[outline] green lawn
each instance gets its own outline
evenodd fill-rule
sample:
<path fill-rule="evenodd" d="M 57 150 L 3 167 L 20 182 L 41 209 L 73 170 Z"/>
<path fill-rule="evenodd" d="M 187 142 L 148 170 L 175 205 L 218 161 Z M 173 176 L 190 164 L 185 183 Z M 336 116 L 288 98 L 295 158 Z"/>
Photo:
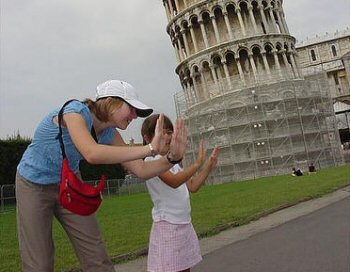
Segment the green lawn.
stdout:
<path fill-rule="evenodd" d="M 227 224 L 245 224 L 258 215 L 267 211 L 275 210 L 282 206 L 294 204 L 303 200 L 319 197 L 350 183 L 350 164 L 343 166 L 322 170 L 313 175 L 307 175 L 300 177 L 294 177 L 289 175 L 263 178 L 254 180 L 206 186 L 197 193 L 191 196 L 193 223 L 197 232 L 201 237 L 211 235 Z M 147 193 L 140 193 L 128 196 L 105 198 L 102 206 L 98 213 L 99 219 L 110 255 L 114 257 L 147 247 L 149 233 L 151 226 L 151 211 L 152 203 Z M 15 210 L 0 214 L 0 271 L 21 271 L 17 240 Z M 79 265 L 69 241 L 60 225 L 55 221 L 54 230 L 56 253 L 55 260 L 56 266 L 55 271 L 66 271 L 71 268 Z"/>

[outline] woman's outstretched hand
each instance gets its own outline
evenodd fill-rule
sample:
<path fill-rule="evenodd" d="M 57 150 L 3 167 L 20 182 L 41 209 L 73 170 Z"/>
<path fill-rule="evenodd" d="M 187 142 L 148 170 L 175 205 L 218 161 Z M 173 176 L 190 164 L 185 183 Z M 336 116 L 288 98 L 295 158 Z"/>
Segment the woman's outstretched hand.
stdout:
<path fill-rule="evenodd" d="M 166 133 L 165 135 L 163 131 L 164 123 L 164 115 L 162 114 L 160 114 L 156 124 L 154 135 L 153 140 L 152 138 L 151 144 L 155 152 L 155 153 L 159 154 L 164 147 L 166 143 Z"/>
<path fill-rule="evenodd" d="M 172 159 L 175 161 L 180 160 L 184 157 L 186 149 L 187 143 L 187 128 L 184 120 L 182 119 L 177 119 L 175 124 L 169 151 L 171 154 Z"/>

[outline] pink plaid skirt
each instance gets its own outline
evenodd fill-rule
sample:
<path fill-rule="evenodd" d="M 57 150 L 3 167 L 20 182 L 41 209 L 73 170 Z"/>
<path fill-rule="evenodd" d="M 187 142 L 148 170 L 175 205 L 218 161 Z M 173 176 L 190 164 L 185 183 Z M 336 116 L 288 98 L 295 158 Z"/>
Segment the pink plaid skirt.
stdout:
<path fill-rule="evenodd" d="M 202 257 L 200 253 L 199 242 L 197 236 L 191 223 L 187 224 L 172 224 L 165 221 L 158 222 L 154 222 L 151 230 L 149 246 L 147 271 L 152 272 L 175 272 L 184 270 L 192 267 L 201 261 Z"/>

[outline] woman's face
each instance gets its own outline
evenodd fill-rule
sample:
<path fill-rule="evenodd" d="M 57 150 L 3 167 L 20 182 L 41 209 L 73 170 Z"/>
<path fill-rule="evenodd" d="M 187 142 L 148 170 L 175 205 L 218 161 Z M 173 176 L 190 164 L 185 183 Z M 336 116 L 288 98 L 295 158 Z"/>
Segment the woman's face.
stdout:
<path fill-rule="evenodd" d="M 136 111 L 136 109 L 125 102 L 123 102 L 122 106 L 119 108 L 112 111 L 111 116 L 111 121 L 120 129 L 125 130 L 132 121 L 138 117 Z"/>

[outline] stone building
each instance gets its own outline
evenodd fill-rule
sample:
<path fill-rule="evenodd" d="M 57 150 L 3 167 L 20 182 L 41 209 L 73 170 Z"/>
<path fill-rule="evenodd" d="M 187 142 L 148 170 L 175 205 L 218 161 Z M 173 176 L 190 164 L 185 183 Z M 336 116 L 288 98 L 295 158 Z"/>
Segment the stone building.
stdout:
<path fill-rule="evenodd" d="M 219 165 L 210 182 L 224 182 L 287 173 L 296 166 L 306 169 L 308 164 L 312 162 L 319 168 L 332 166 L 342 163 L 339 138 L 335 125 L 335 117 L 325 72 L 313 74 L 305 78 L 297 62 L 296 39 L 290 35 L 284 14 L 281 0 L 163 0 L 168 20 L 167 30 L 176 53 L 177 63 L 176 72 L 179 77 L 183 90 L 175 95 L 177 115 L 186 119 L 189 127 L 189 146 L 186 156 L 185 164 L 195 160 L 200 139 L 205 139 L 208 152 L 217 144 L 221 147 Z"/>
<path fill-rule="evenodd" d="M 350 142 L 350 65 L 350 30 L 348 27 L 347 29 L 333 33 L 326 33 L 326 35 L 320 36 L 297 43 L 296 48 L 298 55 L 298 59 L 303 74 L 308 75 L 318 73 L 322 70 L 326 72 L 334 105 L 334 109 L 337 120 L 337 126 L 343 146 L 348 147 Z"/>
<path fill-rule="evenodd" d="M 318 73 L 321 71 L 326 71 L 328 80 L 330 87 L 331 95 L 334 101 L 340 101 L 350 103 L 350 30 L 348 27 L 346 30 L 337 32 L 332 34 L 328 33 L 324 36 L 320 36 L 297 43 L 296 47 L 298 55 L 298 60 L 301 70 L 304 75 L 308 75 Z"/>

